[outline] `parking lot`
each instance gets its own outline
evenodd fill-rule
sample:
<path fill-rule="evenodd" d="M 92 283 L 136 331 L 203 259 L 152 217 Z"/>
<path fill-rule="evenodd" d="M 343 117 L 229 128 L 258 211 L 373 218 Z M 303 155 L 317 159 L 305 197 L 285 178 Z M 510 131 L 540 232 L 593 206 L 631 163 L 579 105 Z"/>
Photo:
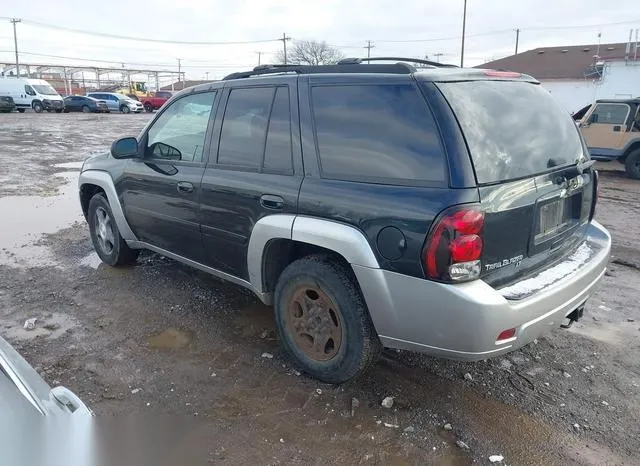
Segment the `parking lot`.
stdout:
<path fill-rule="evenodd" d="M 241 464 L 488 464 L 490 455 L 504 455 L 504 464 L 640 464 L 640 311 L 639 182 L 628 179 L 618 164 L 603 164 L 597 219 L 611 231 L 614 243 L 610 268 L 597 293 L 588 302 L 583 319 L 569 330 L 559 330 L 510 355 L 477 363 L 460 363 L 390 350 L 367 375 L 341 386 L 324 385 L 296 371 L 281 357 L 271 310 L 243 290 L 153 253 L 143 253 L 134 268 L 114 269 L 101 264 L 94 252 L 79 206 L 76 183 L 81 161 L 93 152 L 107 150 L 116 137 L 135 134 L 150 120 L 151 114 L 12 114 L 0 114 L 0 295 L 0 334 L 14 345 L 51 385 L 62 384 L 73 390 L 99 415 L 131 415 L 141 418 L 162 413 L 192 418 L 180 435 L 160 447 L 188 464 L 207 462 Z M 23 330 L 24 319 L 38 318 L 36 330 Z M 391 409 L 380 406 L 386 396 L 395 397 Z"/>

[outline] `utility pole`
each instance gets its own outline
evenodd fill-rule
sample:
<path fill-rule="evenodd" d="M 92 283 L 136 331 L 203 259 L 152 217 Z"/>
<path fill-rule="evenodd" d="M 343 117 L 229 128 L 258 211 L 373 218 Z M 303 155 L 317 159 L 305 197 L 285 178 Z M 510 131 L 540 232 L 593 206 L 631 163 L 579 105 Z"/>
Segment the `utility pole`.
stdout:
<path fill-rule="evenodd" d="M 436 60 L 439 64 L 440 62 L 440 57 L 444 55 L 445 54 L 441 53 L 437 52 L 439 53 L 435 53 L 432 55 L 436 57 Z"/>
<path fill-rule="evenodd" d="M 291 38 L 286 36 L 286 33 L 283 33 L 283 37 L 280 39 L 283 43 L 283 53 L 284 63 L 285 65 L 288 63 L 287 58 L 287 40 L 288 42 Z"/>
<path fill-rule="evenodd" d="M 263 52 L 259 51 L 256 51 L 258 52 L 254 52 L 258 55 L 258 66 L 262 65 L 261 64 L 261 56 Z"/>
<path fill-rule="evenodd" d="M 460 66 L 464 68 L 464 48 L 465 44 L 466 22 L 466 18 L 467 0 L 464 0 L 463 20 L 462 29 L 461 51 L 461 55 Z"/>
<path fill-rule="evenodd" d="M 518 54 L 519 36 L 520 30 L 518 27 L 515 32 L 516 32 L 515 50 L 515 54 L 517 55 Z"/>
<path fill-rule="evenodd" d="M 206 79 L 208 82 L 209 78 L 209 72 L 205 72 Z"/>
<path fill-rule="evenodd" d="M 20 77 L 19 59 L 18 52 L 17 34 L 16 29 L 16 23 L 22 22 L 21 21 L 21 19 L 17 18 L 13 18 L 9 20 L 13 25 L 14 41 L 15 57 L 16 69 L 16 73 L 17 77 Z"/>
<path fill-rule="evenodd" d="M 372 45 L 371 40 L 367 40 L 367 45 L 363 48 L 367 49 L 367 63 L 370 63 L 370 52 L 372 48 L 375 48 L 375 45 Z"/>
<path fill-rule="evenodd" d="M 177 58 L 178 64 L 178 81 L 180 82 L 182 81 L 181 76 L 182 78 L 181 69 L 181 58 Z"/>

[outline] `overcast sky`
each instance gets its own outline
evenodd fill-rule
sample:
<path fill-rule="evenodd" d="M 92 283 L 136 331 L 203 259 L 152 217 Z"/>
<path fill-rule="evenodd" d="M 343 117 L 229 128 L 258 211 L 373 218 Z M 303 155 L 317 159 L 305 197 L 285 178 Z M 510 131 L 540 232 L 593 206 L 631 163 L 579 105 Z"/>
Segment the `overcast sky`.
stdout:
<path fill-rule="evenodd" d="M 366 56 L 364 45 L 370 39 L 375 45 L 371 56 L 387 55 L 437 58 L 442 61 L 459 64 L 463 0 L 450 0 L 447 4 L 424 0 L 321 0 L 151 0 L 95 2 L 83 0 L 29 0 L 4 3 L 1 15 L 47 24 L 124 36 L 194 42 L 273 41 L 238 45 L 181 45 L 124 40 L 72 33 L 26 23 L 17 24 L 22 63 L 108 65 L 87 60 L 105 60 L 153 69 L 177 69 L 177 58 L 181 58 L 188 79 L 218 78 L 230 72 L 256 65 L 260 50 L 263 63 L 273 61 L 273 52 L 282 49 L 282 41 L 274 41 L 285 32 L 294 40 L 309 39 L 324 40 L 339 47 L 346 56 Z M 628 41 L 630 28 L 640 28 L 640 5 L 637 0 L 604 1 L 600 0 L 468 0 L 465 65 L 472 66 L 513 53 L 515 46 L 515 28 L 521 28 L 519 51 L 542 46 L 597 43 L 598 32 L 602 34 L 602 43 Z M 12 25 L 3 18 L 0 22 L 0 62 L 14 62 Z M 87 61 L 56 58 L 44 55 L 81 58 Z"/>

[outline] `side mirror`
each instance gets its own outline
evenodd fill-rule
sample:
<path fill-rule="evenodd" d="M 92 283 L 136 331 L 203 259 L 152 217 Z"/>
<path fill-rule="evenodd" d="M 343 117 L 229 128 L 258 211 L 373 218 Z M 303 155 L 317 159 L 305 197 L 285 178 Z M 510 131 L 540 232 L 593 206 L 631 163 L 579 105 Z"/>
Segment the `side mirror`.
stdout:
<path fill-rule="evenodd" d="M 138 142 L 136 138 L 132 137 L 127 137 L 114 141 L 111 147 L 111 154 L 114 158 L 119 159 L 134 158 L 139 156 L 139 151 Z"/>

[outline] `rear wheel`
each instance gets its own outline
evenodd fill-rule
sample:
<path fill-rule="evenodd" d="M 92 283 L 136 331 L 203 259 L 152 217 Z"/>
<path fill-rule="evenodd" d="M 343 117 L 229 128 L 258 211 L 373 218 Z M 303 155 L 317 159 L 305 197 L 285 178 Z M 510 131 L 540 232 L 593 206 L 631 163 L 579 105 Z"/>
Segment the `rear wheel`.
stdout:
<path fill-rule="evenodd" d="M 20 113 L 24 113 L 25 111 L 25 109 L 23 108 L 19 108 L 16 110 Z"/>
<path fill-rule="evenodd" d="M 130 113 L 130 110 L 128 106 L 124 105 L 123 104 L 120 108 L 120 112 L 124 114 L 126 114 Z"/>
<path fill-rule="evenodd" d="M 42 113 L 43 111 L 43 106 L 41 102 L 36 101 L 32 103 L 32 107 L 35 112 L 38 113 Z"/>
<path fill-rule="evenodd" d="M 153 107 L 151 103 L 148 102 L 144 104 L 144 107 L 147 112 L 153 112 Z"/>
<path fill-rule="evenodd" d="M 119 266 L 134 263 L 140 251 L 129 248 L 120 234 L 114 219 L 112 211 L 106 197 L 102 194 L 95 194 L 90 201 L 88 211 L 88 220 L 91 238 L 95 249 L 98 255 L 103 262 L 112 266 Z"/>
<path fill-rule="evenodd" d="M 627 155 L 625 162 L 625 170 L 628 175 L 632 178 L 636 179 L 640 179 L 640 149 L 636 149 Z"/>
<path fill-rule="evenodd" d="M 58 109 L 56 109 L 55 111 L 56 113 L 60 113 L 64 110 Z"/>
<path fill-rule="evenodd" d="M 309 256 L 291 263 L 281 274 L 276 287 L 274 304 L 277 325 L 284 353 L 298 366 L 311 376 L 328 383 L 342 383 L 356 376 L 378 359 L 381 349 L 381 345 L 354 277 L 347 267 L 327 256 Z"/>

